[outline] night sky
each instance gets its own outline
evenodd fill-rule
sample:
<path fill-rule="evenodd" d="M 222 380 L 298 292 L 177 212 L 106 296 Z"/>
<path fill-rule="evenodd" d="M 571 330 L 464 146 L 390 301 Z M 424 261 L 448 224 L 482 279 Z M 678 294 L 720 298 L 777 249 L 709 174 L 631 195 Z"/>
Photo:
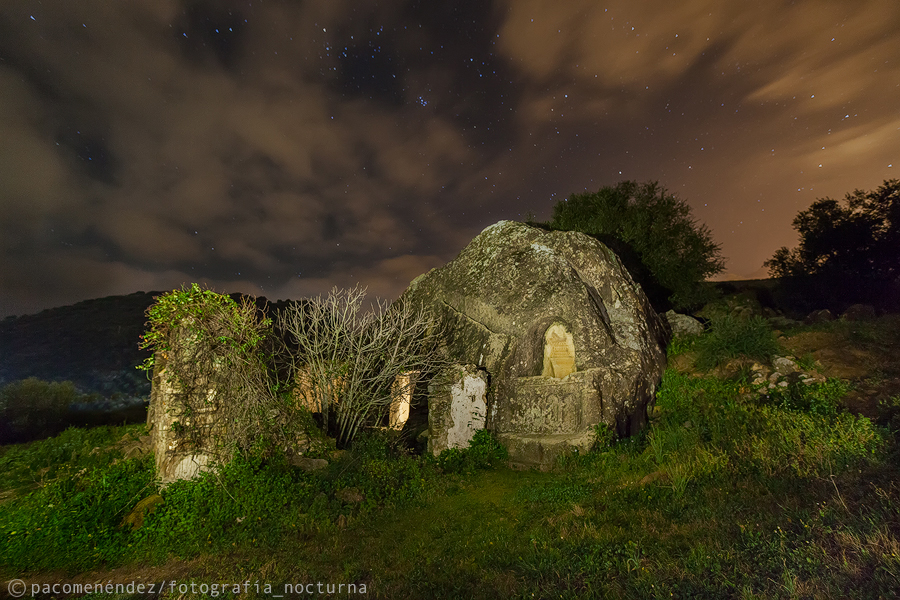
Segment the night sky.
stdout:
<path fill-rule="evenodd" d="M 240 2 L 3 0 L 0 14 L 0 316 L 28 313 L 93 297 L 178 288 L 185 282 L 205 282 L 218 291 L 243 291 L 276 299 L 306 296 L 361 282 L 374 295 L 394 299 L 416 275 L 450 260 L 483 228 L 501 219 L 548 218 L 556 200 L 628 179 L 657 181 L 686 201 L 722 245 L 729 276 L 763 276 L 762 264 L 779 246 L 797 243 L 790 220 L 817 197 L 836 197 L 900 177 L 900 3 L 896 0 L 761 0 L 741 2 L 714 0 L 478 0 L 474 1 L 262 0 Z"/>

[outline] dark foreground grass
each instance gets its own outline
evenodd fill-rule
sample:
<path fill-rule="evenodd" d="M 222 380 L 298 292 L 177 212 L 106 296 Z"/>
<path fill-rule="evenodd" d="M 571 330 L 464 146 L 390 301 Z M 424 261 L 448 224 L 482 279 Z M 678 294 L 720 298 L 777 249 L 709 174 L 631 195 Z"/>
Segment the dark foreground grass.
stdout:
<path fill-rule="evenodd" d="M 755 397 L 737 384 L 667 372 L 658 401 L 662 413 L 645 434 L 566 461 L 554 473 L 518 472 L 488 465 L 496 462 L 490 437 L 481 436 L 469 461 L 462 452 L 438 461 L 406 455 L 384 437 L 370 437 L 323 472 L 305 473 L 277 460 L 240 459 L 217 474 L 171 485 L 160 493 L 165 500 L 136 532 L 118 525 L 137 500 L 156 492 L 149 459 L 111 462 L 116 452 L 92 451 L 134 429 L 71 430 L 50 441 L 2 449 L 0 464 L 18 495 L 0 504 L 0 576 L 28 580 L 51 570 L 74 580 L 93 568 L 119 569 L 103 576 L 128 580 L 147 565 L 161 565 L 162 572 L 184 572 L 184 561 L 193 560 L 186 583 L 257 582 L 270 585 L 272 595 L 299 584 L 365 584 L 367 598 L 888 598 L 900 597 L 900 475 L 894 439 L 865 419 L 837 410 L 811 410 L 824 404 L 808 400 L 822 395 L 832 406 L 835 386 L 798 390 L 790 402 Z M 248 593 L 218 590 L 219 597 L 267 597 L 251 586 Z M 362 502 L 350 501 L 349 488 L 362 494 Z"/>

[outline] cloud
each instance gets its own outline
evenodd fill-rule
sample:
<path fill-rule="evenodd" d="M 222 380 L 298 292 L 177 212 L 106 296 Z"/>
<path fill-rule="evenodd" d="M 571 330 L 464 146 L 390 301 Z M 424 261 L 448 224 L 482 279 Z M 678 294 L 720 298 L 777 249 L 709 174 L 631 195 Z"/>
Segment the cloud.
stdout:
<path fill-rule="evenodd" d="M 1 52 L 16 59 L 0 65 L 0 111 L 4 133 L 0 155 L 14 171 L 0 183 L 5 198 L 0 214 L 8 230 L 26 229 L 38 253 L 23 258 L 53 272 L 61 289 L 81 290 L 86 276 L 41 257 L 62 241 L 93 244 L 92 255 L 109 255 L 109 281 L 133 274 L 135 286 L 146 280 L 143 269 L 167 269 L 193 279 L 198 270 L 224 281 L 243 272 L 266 281 L 298 272 L 332 273 L 327 263 L 389 264 L 396 252 L 409 252 L 449 236 L 421 203 L 452 181 L 454 166 L 473 161 L 462 132 L 431 111 L 412 109 L 406 126 L 398 126 L 398 108 L 341 96 L 336 90 L 337 50 L 346 13 L 331 3 L 251 9 L 237 3 L 184 11 L 178 2 L 129 4 L 49 2 L 35 12 L 29 3 L 8 4 L 3 11 L 4 31 L 11 32 Z M 33 284 L 24 271 L 3 293 L 24 294 Z M 236 30 L 229 41 L 217 45 L 211 30 L 218 22 Z M 104 261 L 95 259 L 81 266 L 90 273 L 102 273 Z M 211 16 L 211 26 L 192 11 L 203 9 Z M 378 289 L 399 293 L 393 280 Z"/>
<path fill-rule="evenodd" d="M 398 294 L 416 271 L 449 260 L 483 227 L 501 218 L 546 217 L 557 199 L 624 179 L 655 179 L 687 199 L 725 246 L 735 272 L 751 272 L 790 236 L 790 218 L 818 195 L 839 195 L 856 187 L 874 186 L 891 173 L 898 124 L 889 83 L 900 78 L 900 6 L 892 0 L 735 4 L 710 0 L 626 2 L 510 0 L 437 4 L 366 0 L 246 3 L 143 0 L 129 3 L 9 0 L 0 7 L 0 243 L 5 263 L 0 305 L 89 293 L 88 280 L 100 293 L 157 282 L 175 285 L 177 277 L 295 295 L 363 281 L 379 294 Z"/>
<path fill-rule="evenodd" d="M 349 288 L 358 285 L 367 289 L 369 300 L 373 301 L 378 298 L 390 300 L 399 296 L 407 287 L 412 280 L 433 268 L 439 267 L 445 262 L 441 257 L 433 255 L 401 255 L 385 259 L 363 270 L 346 269 L 329 272 L 325 277 L 311 278 L 298 277 L 275 288 L 273 292 L 276 298 L 298 298 L 326 294 L 334 287 Z"/>

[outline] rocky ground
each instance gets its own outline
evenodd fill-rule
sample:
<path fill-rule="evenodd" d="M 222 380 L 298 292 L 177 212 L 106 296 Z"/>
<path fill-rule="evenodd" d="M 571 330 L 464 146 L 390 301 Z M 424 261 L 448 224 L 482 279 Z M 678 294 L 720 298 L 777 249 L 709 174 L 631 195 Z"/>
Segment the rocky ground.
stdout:
<path fill-rule="evenodd" d="M 767 364 L 760 364 L 752 360 L 740 358 L 730 360 L 715 369 L 713 373 L 722 378 L 739 378 L 745 370 L 751 371 L 755 390 L 779 385 L 786 386 L 792 381 L 818 383 L 829 377 L 848 382 L 850 389 L 844 399 L 845 407 L 852 412 L 874 419 L 883 417 L 885 408 L 893 399 L 900 399 L 900 314 L 875 315 L 874 310 L 859 305 L 843 315 L 836 316 L 825 310 L 813 312 L 802 321 L 790 319 L 763 308 L 747 297 L 734 295 L 715 307 L 709 307 L 700 312 L 702 317 L 711 318 L 727 313 L 746 317 L 756 315 L 768 318 L 782 351 Z M 697 353 L 689 352 L 675 357 L 671 366 L 682 372 L 700 374 L 694 363 Z"/>

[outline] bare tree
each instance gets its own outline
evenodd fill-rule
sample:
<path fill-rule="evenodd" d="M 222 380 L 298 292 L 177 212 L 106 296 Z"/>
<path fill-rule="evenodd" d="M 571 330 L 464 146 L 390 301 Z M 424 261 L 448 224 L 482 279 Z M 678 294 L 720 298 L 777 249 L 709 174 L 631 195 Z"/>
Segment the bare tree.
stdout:
<path fill-rule="evenodd" d="M 294 304 L 278 313 L 278 325 L 287 335 L 297 378 L 295 393 L 298 402 L 313 411 L 321 413 L 326 430 L 334 430 L 340 442 L 345 444 L 351 441 L 363 425 L 378 423 L 386 417 L 393 398 L 399 393 L 410 393 L 410 389 L 397 389 L 415 385 L 416 377 L 398 377 L 411 372 L 433 373 L 443 364 L 438 350 L 439 334 L 437 323 L 425 308 L 413 305 L 402 298 L 390 305 L 380 302 L 370 311 L 362 312 L 366 291 L 358 286 L 348 290 L 333 289 L 329 294 Z"/>

